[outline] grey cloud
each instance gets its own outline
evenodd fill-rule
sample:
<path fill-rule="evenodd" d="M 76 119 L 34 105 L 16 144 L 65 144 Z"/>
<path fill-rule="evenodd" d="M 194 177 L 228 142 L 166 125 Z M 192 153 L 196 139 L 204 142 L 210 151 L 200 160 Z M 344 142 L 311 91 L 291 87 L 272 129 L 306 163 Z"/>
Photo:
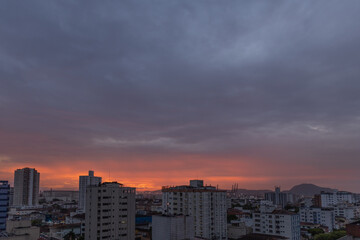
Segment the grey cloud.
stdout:
<path fill-rule="evenodd" d="M 127 143 L 140 154 L 151 151 L 178 152 L 201 152 L 205 154 L 223 154 L 254 155 L 267 161 L 312 164 L 314 160 L 338 167 L 340 159 L 356 164 L 359 148 L 352 143 L 359 142 L 360 90 L 360 71 L 358 65 L 360 58 L 359 1 L 283 1 L 140 1 L 74 2 L 70 1 L 52 2 L 35 1 L 18 3 L 11 0 L 0 3 L 0 108 L 1 112 L 0 129 L 5 129 L 8 134 L 19 132 L 30 136 L 39 134 L 50 140 L 34 149 L 40 154 L 57 150 L 69 156 L 87 151 L 99 151 L 99 144 L 91 150 L 93 139 L 112 139 L 117 143 Z M 21 147 L 21 143 L 11 142 L 0 136 L 0 154 L 7 155 L 11 148 Z M 159 149 L 159 144 L 143 144 L 144 139 L 172 139 Z M 126 151 L 125 147 L 117 148 L 118 144 L 111 144 L 115 154 Z M 272 148 L 276 150 L 262 154 Z M 282 149 L 289 148 L 289 153 Z"/>

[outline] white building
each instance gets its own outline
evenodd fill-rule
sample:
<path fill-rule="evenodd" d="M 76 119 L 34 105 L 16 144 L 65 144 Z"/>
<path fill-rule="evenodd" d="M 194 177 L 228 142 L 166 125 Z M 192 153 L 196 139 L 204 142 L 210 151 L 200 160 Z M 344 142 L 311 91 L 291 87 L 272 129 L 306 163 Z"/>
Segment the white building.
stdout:
<path fill-rule="evenodd" d="M 162 191 L 163 203 L 163 213 L 171 215 L 188 215 L 193 217 L 194 227 L 195 236 L 207 239 L 227 239 L 227 217 L 226 194 L 226 190 L 219 190 L 211 186 L 204 186 L 202 180 L 191 180 L 190 185 L 173 187 L 163 187 Z"/>
<path fill-rule="evenodd" d="M 266 200 L 261 200 L 260 203 L 259 211 L 262 212 L 271 212 L 275 210 L 276 208 L 276 207 L 273 203 L 273 202 Z"/>
<path fill-rule="evenodd" d="M 86 188 L 89 186 L 98 185 L 101 183 L 102 179 L 103 178 L 94 176 L 94 171 L 91 171 L 90 169 L 88 176 L 79 176 L 79 203 L 78 208 L 80 212 L 85 212 L 86 200 Z"/>
<path fill-rule="evenodd" d="M 270 235 L 277 236 L 285 237 L 291 240 L 301 240 L 300 229 L 300 219 L 299 215 L 292 212 L 281 210 L 275 210 L 270 213 L 253 213 L 254 224 L 253 229 L 253 233 Z"/>
<path fill-rule="evenodd" d="M 299 212 L 300 214 L 300 221 L 305 223 L 309 223 L 318 224 L 328 227 L 329 231 L 333 231 L 333 230 L 335 226 L 335 214 L 333 209 L 327 208 L 314 208 L 304 207 L 306 208 L 301 208 Z"/>
<path fill-rule="evenodd" d="M 334 212 L 336 217 L 342 217 L 350 221 L 351 220 L 355 220 L 353 219 L 359 218 L 360 214 L 360 206 L 349 205 L 345 204 L 339 204 L 334 207 Z"/>
<path fill-rule="evenodd" d="M 38 205 L 39 197 L 39 189 L 40 173 L 37 172 L 37 170 L 29 168 L 25 168 L 21 169 L 16 169 L 14 176 L 14 191 L 13 206 L 34 206 Z"/>
<path fill-rule="evenodd" d="M 100 240 L 104 239 L 115 240 L 131 240 L 135 239 L 135 188 L 125 187 L 123 185 L 116 182 L 110 183 L 103 183 L 97 186 L 88 186 L 86 193 L 85 233 L 84 234 L 85 240 Z"/>
<path fill-rule="evenodd" d="M 152 239 L 155 240 L 185 240 L 183 239 L 194 240 L 194 235 L 193 218 L 189 216 L 180 215 L 176 216 L 162 215 L 153 215 L 152 218 Z"/>
<path fill-rule="evenodd" d="M 335 191 L 337 192 L 322 192 L 320 195 L 321 203 L 321 207 L 331 207 L 336 205 L 340 203 L 349 203 L 351 204 L 355 202 L 353 194 L 349 192 L 339 191 Z"/>

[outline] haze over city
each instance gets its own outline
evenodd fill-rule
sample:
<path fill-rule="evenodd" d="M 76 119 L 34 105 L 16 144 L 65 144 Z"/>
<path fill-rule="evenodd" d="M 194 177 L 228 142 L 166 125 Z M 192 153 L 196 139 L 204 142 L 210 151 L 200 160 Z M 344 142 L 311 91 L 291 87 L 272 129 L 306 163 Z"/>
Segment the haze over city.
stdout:
<path fill-rule="evenodd" d="M 98 1 L 79 2 L 67 1 L 2 1 L 0 7 L 0 178 L 12 181 L 15 169 L 26 167 L 36 168 L 41 174 L 41 189 L 78 189 L 79 177 L 91 169 L 104 180 L 117 181 L 141 190 L 159 190 L 161 186 L 186 184 L 189 179 L 204 179 L 206 183 L 228 189 L 236 182 L 240 188 L 255 189 L 273 189 L 274 185 L 281 185 L 282 189 L 290 189 L 294 184 L 308 183 L 360 193 L 359 157 L 360 153 L 360 27 L 360 1 L 321 1 L 205 1 L 129 1 L 110 2 Z"/>

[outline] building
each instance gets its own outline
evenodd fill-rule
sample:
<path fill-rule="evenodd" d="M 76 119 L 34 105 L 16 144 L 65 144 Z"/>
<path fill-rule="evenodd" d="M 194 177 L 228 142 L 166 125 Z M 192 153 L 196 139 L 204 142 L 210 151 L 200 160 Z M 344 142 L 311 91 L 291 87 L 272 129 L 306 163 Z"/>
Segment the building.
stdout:
<path fill-rule="evenodd" d="M 274 205 L 279 206 L 283 208 L 289 203 L 291 203 L 293 202 L 292 198 L 292 194 L 288 193 L 281 192 L 279 186 L 276 186 L 274 192 L 269 192 L 265 193 L 265 200 L 272 202 Z"/>
<path fill-rule="evenodd" d="M 254 224 L 253 229 L 253 233 L 258 234 L 271 235 L 276 236 L 285 237 L 291 240 L 301 240 L 300 227 L 300 217 L 297 213 L 290 212 L 283 210 L 275 210 L 270 213 L 253 213 Z"/>
<path fill-rule="evenodd" d="M 125 187 L 123 185 L 116 182 L 107 182 L 94 186 L 88 186 L 86 193 L 85 234 L 85 240 L 100 240 L 104 239 L 119 240 L 131 240 L 135 239 L 135 188 Z"/>
<path fill-rule="evenodd" d="M 190 215 L 193 219 L 195 237 L 210 239 L 227 239 L 227 209 L 226 190 L 219 190 L 211 186 L 204 186 L 203 181 L 201 180 L 191 180 L 189 185 L 170 187 L 163 187 L 162 192 L 163 203 L 162 201 L 163 214 L 168 215 Z"/>
<path fill-rule="evenodd" d="M 339 240 L 360 240 L 360 221 L 357 221 L 346 225 L 346 231 L 347 235 L 343 237 L 338 239 Z"/>
<path fill-rule="evenodd" d="M 67 202 L 71 202 L 74 201 L 78 202 L 79 198 L 79 191 L 74 191 L 58 190 L 54 190 L 50 189 L 52 190 L 42 192 L 42 197 L 48 202 L 50 202 L 54 200 L 55 199 Z"/>
<path fill-rule="evenodd" d="M 152 240 L 183 240 L 185 239 L 190 240 L 194 240 L 194 235 L 193 218 L 190 216 L 179 215 L 175 216 L 165 215 L 154 215 L 152 218 Z"/>
<path fill-rule="evenodd" d="M 14 183 L 14 189 L 13 206 L 34 206 L 38 205 L 39 195 L 39 189 L 40 173 L 38 173 L 36 169 L 28 168 L 21 169 L 17 169 L 15 172 Z"/>
<path fill-rule="evenodd" d="M 300 208 L 300 220 L 302 223 L 306 223 L 319 224 L 328 227 L 329 231 L 333 231 L 333 230 L 335 226 L 335 214 L 333 209 L 328 208 L 308 207 L 303 207 L 305 208 Z"/>
<path fill-rule="evenodd" d="M 334 207 L 335 218 L 336 217 L 341 217 L 346 219 L 347 220 L 351 221 L 359 218 L 360 214 L 360 206 L 349 205 L 345 204 L 339 204 Z"/>
<path fill-rule="evenodd" d="M 40 236 L 40 229 L 39 227 L 31 226 L 31 221 L 29 220 L 7 220 L 6 229 L 6 233 L 2 234 L 2 236 L 0 236 L 0 240 L 38 240 Z"/>
<path fill-rule="evenodd" d="M 71 232 L 72 232 L 77 235 L 80 235 L 81 233 L 81 223 L 77 223 L 75 224 L 56 224 L 49 226 L 49 233 L 47 234 L 50 238 L 59 239 L 64 239 L 65 236 Z"/>
<path fill-rule="evenodd" d="M 321 207 L 325 207 L 325 208 L 334 206 L 340 203 L 351 203 L 349 204 L 355 203 L 354 197 L 352 193 L 343 191 L 337 191 L 333 192 L 321 192 L 320 196 L 320 202 L 316 204 L 319 205 L 319 203 Z M 318 202 L 319 200 L 319 199 L 317 200 Z"/>
<path fill-rule="evenodd" d="M 247 226 L 246 226 L 245 222 L 233 221 L 231 222 L 233 223 L 228 224 L 228 238 L 231 239 L 238 239 L 242 237 L 252 233 L 252 228 Z"/>
<path fill-rule="evenodd" d="M 94 171 L 89 170 L 88 176 L 79 176 L 79 198 L 78 207 L 79 211 L 85 212 L 86 200 L 86 190 L 88 186 L 98 185 L 101 183 L 102 179 L 103 178 L 94 176 Z"/>
<path fill-rule="evenodd" d="M 6 220 L 8 215 L 9 203 L 10 190 L 10 186 L 8 183 L 8 181 L 0 181 L 0 232 L 7 230 L 6 229 Z"/>

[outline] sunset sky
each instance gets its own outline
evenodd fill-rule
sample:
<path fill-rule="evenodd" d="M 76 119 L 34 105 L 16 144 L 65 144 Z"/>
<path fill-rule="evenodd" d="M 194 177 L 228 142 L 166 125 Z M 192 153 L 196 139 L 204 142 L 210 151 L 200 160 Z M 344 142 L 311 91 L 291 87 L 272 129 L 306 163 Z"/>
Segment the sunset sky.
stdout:
<path fill-rule="evenodd" d="M 36 168 L 41 174 L 41 189 L 78 189 L 78 175 L 84 175 L 91 169 L 105 180 L 117 181 L 142 190 L 155 190 L 164 185 L 187 184 L 189 179 L 198 178 L 221 188 L 231 188 L 231 184 L 238 183 L 240 188 L 257 189 L 272 189 L 274 185 L 281 185 L 284 190 L 301 183 L 311 183 L 360 193 L 360 1 L 305 0 L 297 1 L 212 1 L 194 0 L 172 1 L 70 1 L 0 1 L 0 180 L 13 180 L 14 169 L 26 167 Z"/>

